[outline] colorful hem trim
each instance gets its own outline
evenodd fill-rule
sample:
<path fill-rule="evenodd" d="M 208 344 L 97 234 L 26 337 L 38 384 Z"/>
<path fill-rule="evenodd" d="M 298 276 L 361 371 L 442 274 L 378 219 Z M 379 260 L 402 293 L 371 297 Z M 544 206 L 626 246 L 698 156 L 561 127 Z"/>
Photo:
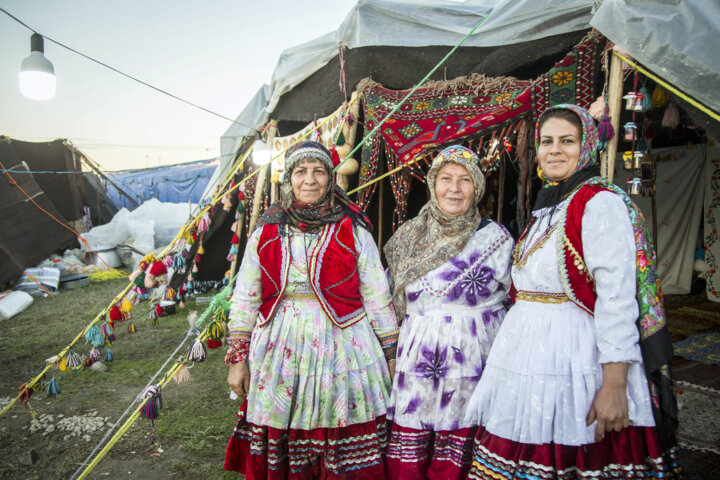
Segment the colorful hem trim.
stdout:
<path fill-rule="evenodd" d="M 480 426 L 476 435 L 472 466 L 468 479 L 510 480 L 514 479 L 535 480 L 634 479 L 650 478 L 685 479 L 679 463 L 677 446 L 662 452 L 655 427 L 629 427 L 617 432 L 608 432 L 600 442 L 578 446 L 568 446 L 551 443 L 538 445 L 515 442 L 492 434 Z"/>
<path fill-rule="evenodd" d="M 341 480 L 384 480 L 385 474 L 382 453 L 387 445 L 387 423 L 384 415 L 369 422 L 335 428 L 319 428 L 311 430 L 281 429 L 247 423 L 246 418 L 247 402 L 244 402 L 237 416 L 237 423 L 227 447 L 223 469 L 244 474 L 246 480 L 260 479 L 275 480 L 285 479 L 300 480 L 315 478 Z"/>
<path fill-rule="evenodd" d="M 461 480 L 466 478 L 471 465 L 472 458 L 473 440 L 477 427 L 445 431 L 418 430 L 393 424 L 386 456 L 386 470 L 389 478 L 396 480 L 411 480 L 428 478 L 450 480 Z"/>

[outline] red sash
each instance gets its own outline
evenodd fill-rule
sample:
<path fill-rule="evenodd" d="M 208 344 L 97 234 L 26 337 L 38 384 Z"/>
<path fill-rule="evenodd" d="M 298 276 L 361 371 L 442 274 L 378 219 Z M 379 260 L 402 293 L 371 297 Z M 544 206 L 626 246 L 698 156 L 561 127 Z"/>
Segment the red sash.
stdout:
<path fill-rule="evenodd" d="M 344 329 L 365 317 L 365 312 L 360 291 L 360 282 L 357 266 L 357 254 L 355 248 L 352 220 L 347 216 L 338 222 L 325 226 L 322 230 L 317 244 L 310 256 L 308 272 L 311 287 L 323 310 L 335 325 Z M 259 325 L 263 326 L 271 320 L 285 292 L 290 264 L 289 236 L 280 234 L 278 224 L 268 224 L 263 226 L 258 248 L 258 254 L 261 267 L 262 302 L 260 309 Z"/>

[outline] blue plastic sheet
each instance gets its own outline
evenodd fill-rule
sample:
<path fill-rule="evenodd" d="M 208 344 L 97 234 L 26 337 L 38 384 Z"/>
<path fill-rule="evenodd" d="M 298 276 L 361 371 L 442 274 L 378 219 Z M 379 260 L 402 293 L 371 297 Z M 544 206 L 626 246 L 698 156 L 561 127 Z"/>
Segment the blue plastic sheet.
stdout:
<path fill-rule="evenodd" d="M 179 203 L 185 203 L 189 200 L 193 203 L 198 203 L 209 181 L 219 162 L 215 159 L 156 168 L 133 170 L 127 170 L 108 174 L 109 178 L 125 192 L 136 200 L 138 205 L 152 198 L 156 198 L 162 202 Z M 136 207 L 127 197 L 123 195 L 112 185 L 108 183 L 108 195 L 115 205 L 131 210 Z"/>

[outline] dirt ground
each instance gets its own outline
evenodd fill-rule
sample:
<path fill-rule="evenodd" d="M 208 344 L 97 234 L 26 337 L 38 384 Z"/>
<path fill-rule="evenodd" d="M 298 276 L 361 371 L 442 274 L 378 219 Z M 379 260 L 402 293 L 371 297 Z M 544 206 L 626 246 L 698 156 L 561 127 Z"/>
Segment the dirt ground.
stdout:
<path fill-rule="evenodd" d="M 172 353 L 185 338 L 188 330 L 187 312 L 204 308 L 190 301 L 186 309 L 175 315 L 160 318 L 160 326 L 153 326 L 146 315 L 148 306 L 141 304 L 134 311 L 137 333 L 127 333 L 127 324 L 118 324 L 115 330 L 116 340 L 110 347 L 115 360 L 106 363 L 107 371 L 82 370 L 63 372 L 49 370 L 46 381 L 56 375 L 62 392 L 54 398 L 39 390 L 33 393 L 29 403 L 37 413 L 35 419 L 19 402 L 0 419 L 0 479 L 69 479 L 167 359 L 172 358 L 162 373 L 172 366 L 176 357 L 186 351 L 189 341 L 171 358 Z M 229 399 L 223 353 L 219 350 L 208 350 L 207 360 L 192 367 L 190 382 L 181 384 L 170 382 L 162 392 L 163 405 L 155 422 L 140 417 L 90 473 L 88 479 L 222 479 L 239 478 L 236 474 L 221 471 L 225 446 L 233 427 L 237 403 Z M 39 373 L 43 369 L 45 359 L 60 352 L 126 284 L 126 280 L 112 280 L 81 289 L 64 291 L 55 298 L 36 298 L 34 304 L 18 316 L 0 323 L 0 407 L 4 407 L 17 393 L 19 386 Z M 90 351 L 84 339 L 79 339 L 74 350 L 81 355 Z M 153 432 L 157 441 L 153 444 L 147 439 Z"/>

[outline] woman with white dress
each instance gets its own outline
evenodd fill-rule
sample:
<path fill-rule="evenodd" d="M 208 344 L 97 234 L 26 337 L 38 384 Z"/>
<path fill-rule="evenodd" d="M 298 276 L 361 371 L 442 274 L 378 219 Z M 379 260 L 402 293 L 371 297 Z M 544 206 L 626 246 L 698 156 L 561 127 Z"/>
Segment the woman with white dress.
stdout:
<path fill-rule="evenodd" d="M 480 377 L 493 340 L 505 314 L 513 240 L 502 225 L 481 218 L 477 205 L 484 192 L 485 183 L 475 153 L 464 147 L 452 145 L 437 155 L 426 177 L 430 199 L 417 216 L 400 227 L 385 247 L 393 289 L 393 304 L 401 324 L 398 344 L 396 373 L 393 383 L 388 418 L 394 420 L 386 456 L 388 479 L 465 479 L 470 466 L 473 438 L 478 424 L 464 419 L 467 403 Z"/>
<path fill-rule="evenodd" d="M 519 240 L 514 253 L 511 296 L 515 299 L 495 340 L 487 366 L 468 407 L 466 419 L 480 423 L 476 438 L 470 479 L 511 479 L 682 478 L 673 437 L 677 426 L 677 411 L 669 365 L 672 353 L 655 266 L 655 255 L 640 212 L 623 191 L 601 178 L 596 165 L 598 138 L 594 121 L 586 110 L 574 105 L 557 105 L 540 115 L 535 134 L 540 176 L 545 182 L 534 207 L 533 218 Z"/>

